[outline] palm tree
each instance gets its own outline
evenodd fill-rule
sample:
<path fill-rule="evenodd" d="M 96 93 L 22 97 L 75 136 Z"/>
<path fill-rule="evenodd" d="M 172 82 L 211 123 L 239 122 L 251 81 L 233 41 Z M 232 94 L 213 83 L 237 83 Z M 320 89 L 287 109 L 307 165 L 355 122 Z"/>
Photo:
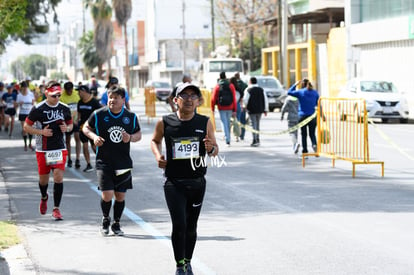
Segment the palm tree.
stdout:
<path fill-rule="evenodd" d="M 129 76 L 128 47 L 127 26 L 127 22 L 130 18 L 131 17 L 132 5 L 131 0 L 112 0 L 112 4 L 115 11 L 115 15 L 117 22 L 120 26 L 124 28 L 124 33 L 125 55 L 125 75 L 126 87 L 129 92 Z"/>
<path fill-rule="evenodd" d="M 86 67 L 89 71 L 91 71 L 96 67 L 102 67 L 105 61 L 98 56 L 94 42 L 94 36 L 93 31 L 88 31 L 80 38 L 79 42 L 79 46 L 80 52 L 83 56 L 83 61 Z"/>
<path fill-rule="evenodd" d="M 100 58 L 105 61 L 108 61 L 108 70 L 110 75 L 111 69 L 111 64 L 110 60 L 112 56 L 112 42 L 113 28 L 111 20 L 112 14 L 112 9 L 106 0 L 85 0 L 85 5 L 86 7 L 90 6 L 91 10 L 92 17 L 94 22 L 94 43 L 96 48 L 96 52 L 99 57 Z M 98 78 L 102 79 L 102 65 L 98 67 Z"/>

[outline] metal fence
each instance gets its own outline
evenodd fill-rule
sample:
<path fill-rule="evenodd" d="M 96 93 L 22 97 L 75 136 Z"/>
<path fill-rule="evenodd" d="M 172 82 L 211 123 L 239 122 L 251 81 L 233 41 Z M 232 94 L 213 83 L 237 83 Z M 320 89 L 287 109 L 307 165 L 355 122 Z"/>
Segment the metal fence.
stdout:
<path fill-rule="evenodd" d="M 315 153 L 304 153 L 302 156 L 302 165 L 305 166 L 306 156 L 322 156 L 332 158 L 332 166 L 335 166 L 335 160 L 340 159 L 352 162 L 352 176 L 355 177 L 355 166 L 359 164 L 377 164 L 381 165 L 381 175 L 384 176 L 384 161 L 371 161 L 369 149 L 368 128 L 368 121 L 366 107 L 364 99 L 355 99 L 333 98 L 320 97 L 318 104 L 318 109 L 321 115 L 317 115 L 317 149 Z"/>

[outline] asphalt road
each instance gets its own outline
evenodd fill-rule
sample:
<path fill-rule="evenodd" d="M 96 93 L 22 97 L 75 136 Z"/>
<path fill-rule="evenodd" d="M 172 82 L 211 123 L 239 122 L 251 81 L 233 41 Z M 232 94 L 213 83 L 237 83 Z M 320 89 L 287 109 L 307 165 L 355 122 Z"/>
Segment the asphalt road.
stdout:
<path fill-rule="evenodd" d="M 385 177 L 381 178 L 379 165 L 357 165 L 356 178 L 352 178 L 352 164 L 346 161 L 337 161 L 333 168 L 330 159 L 310 157 L 303 169 L 301 160 L 292 152 L 289 135 L 276 135 L 287 127 L 287 121 L 280 122 L 280 113 L 275 112 L 262 119 L 261 147 L 249 147 L 252 135 L 248 133 L 244 142 L 232 142 L 232 147 L 226 147 L 222 132 L 217 132 L 220 149 L 221 163 L 208 169 L 206 195 L 199 223 L 198 238 L 192 265 L 196 274 L 385 274 L 414 274 L 414 153 L 411 141 L 414 134 L 414 124 L 383 124 L 369 127 L 371 159 L 385 161 Z M 162 189 L 162 172 L 157 166 L 149 146 L 156 119 L 147 120 L 141 99 L 132 104 L 134 111 L 140 114 L 143 139 L 131 147 L 134 164 L 133 180 L 134 188 L 127 193 L 126 206 L 122 222 L 125 237 L 103 237 L 98 234 L 101 218 L 95 172 L 87 173 L 69 167 L 65 172 L 64 193 L 61 208 L 65 220 L 57 222 L 51 219 L 50 211 L 44 217 L 38 213 L 39 193 L 37 185 L 36 163 L 34 153 L 24 152 L 17 128 L 13 139 L 9 140 L 4 132 L 0 133 L 0 161 L 12 207 L 12 216 L 18 223 L 27 257 L 26 261 L 15 274 L 97 274 L 175 274 L 175 264 L 169 239 L 171 225 Z M 157 111 L 160 115 L 166 112 L 165 104 L 158 102 Z M 82 157 L 82 170 L 85 164 Z"/>

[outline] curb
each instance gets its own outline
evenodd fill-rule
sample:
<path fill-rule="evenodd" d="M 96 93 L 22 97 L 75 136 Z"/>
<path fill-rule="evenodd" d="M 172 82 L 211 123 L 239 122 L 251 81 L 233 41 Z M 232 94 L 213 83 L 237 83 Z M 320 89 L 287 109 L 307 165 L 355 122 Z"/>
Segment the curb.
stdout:
<path fill-rule="evenodd" d="M 25 249 L 24 245 L 22 243 L 10 247 L 0 252 L 0 274 L 5 275 L 17 274 L 22 275 L 32 275 L 36 274 L 34 266 Z M 2 168 L 2 164 L 0 161 L 0 220 L 8 221 L 12 219 L 13 205 L 8 194 L 6 182 L 4 174 L 4 169 Z M 18 230 L 20 232 L 19 227 Z"/>

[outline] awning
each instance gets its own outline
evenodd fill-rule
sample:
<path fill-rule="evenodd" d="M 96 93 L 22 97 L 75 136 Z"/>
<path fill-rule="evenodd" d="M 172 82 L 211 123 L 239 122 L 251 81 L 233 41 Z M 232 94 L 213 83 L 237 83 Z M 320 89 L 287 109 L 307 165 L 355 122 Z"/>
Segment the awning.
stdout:
<path fill-rule="evenodd" d="M 322 9 L 311 11 L 305 13 L 292 15 L 288 17 L 289 24 L 305 24 L 326 23 L 335 24 L 339 25 L 344 19 L 344 8 L 326 8 Z M 273 25 L 277 26 L 278 22 L 278 17 L 273 17 L 264 21 L 265 25 Z"/>

